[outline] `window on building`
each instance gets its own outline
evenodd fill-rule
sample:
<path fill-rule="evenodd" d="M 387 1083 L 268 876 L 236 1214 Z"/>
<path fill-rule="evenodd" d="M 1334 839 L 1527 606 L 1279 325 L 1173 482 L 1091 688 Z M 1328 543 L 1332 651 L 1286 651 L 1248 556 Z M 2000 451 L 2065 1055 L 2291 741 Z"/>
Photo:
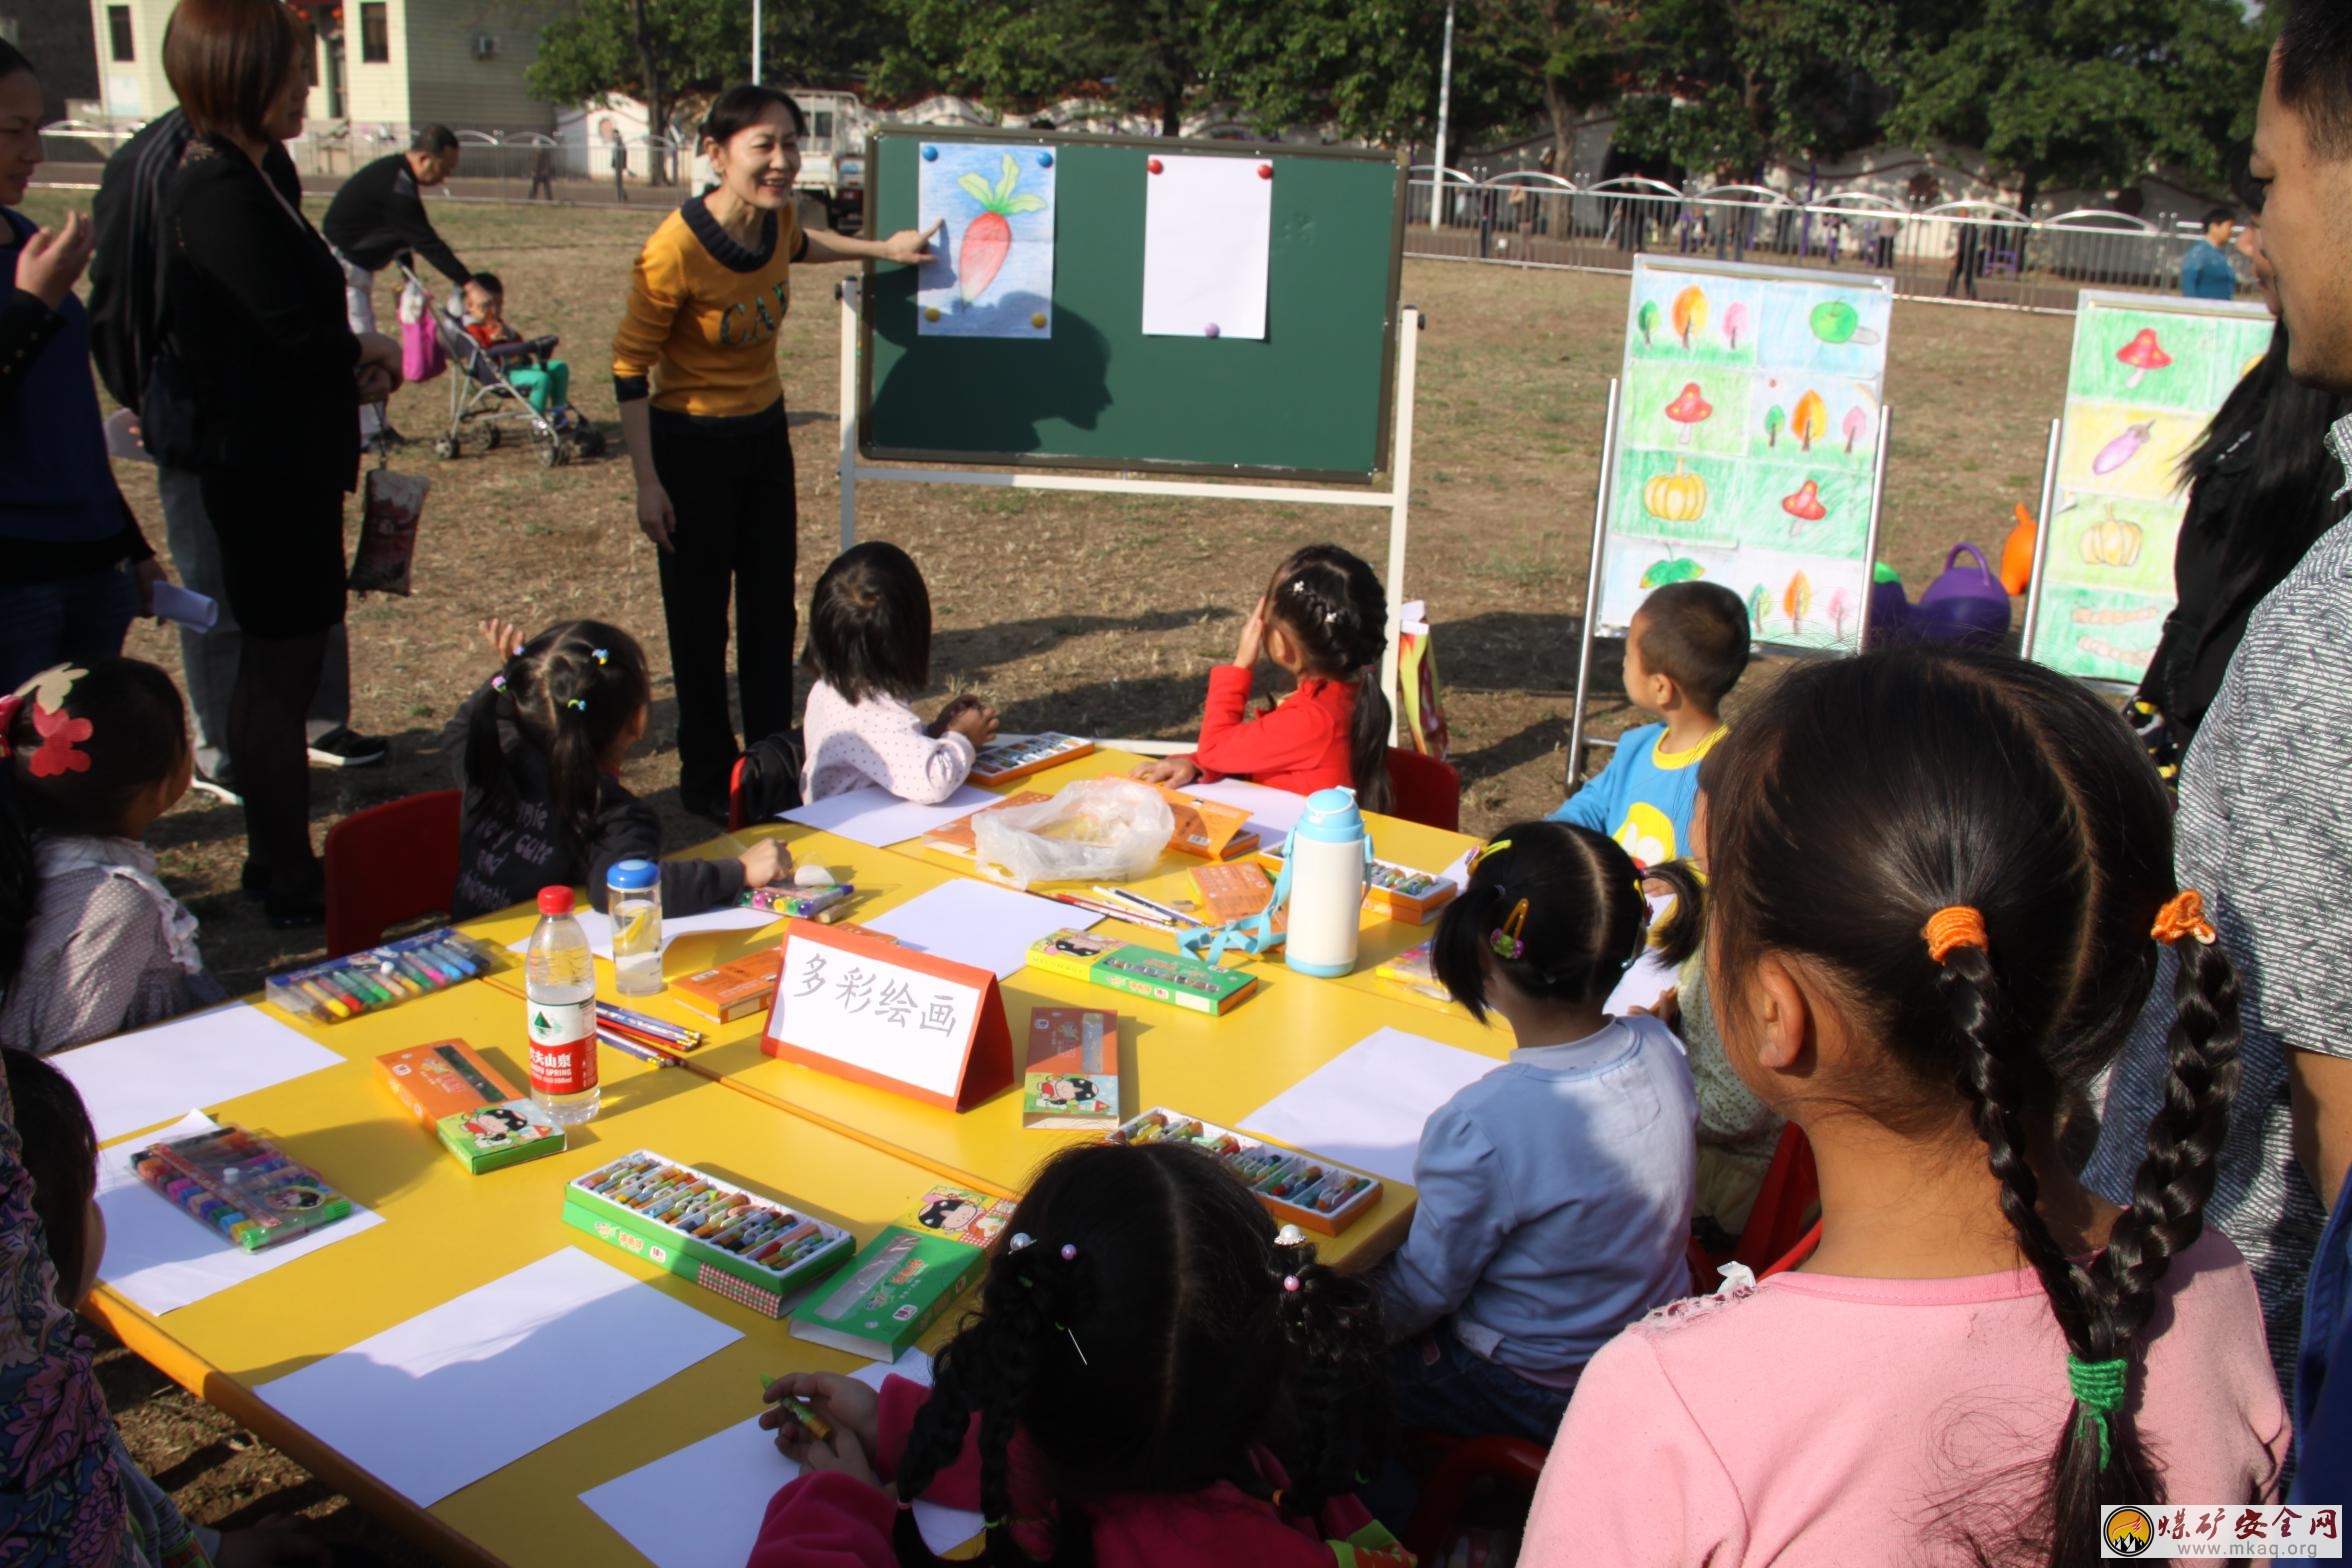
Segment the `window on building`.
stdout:
<path fill-rule="evenodd" d="M 389 58 L 387 7 L 383 0 L 366 0 L 360 5 L 361 39 L 361 56 L 363 63 L 387 63 Z"/>
<path fill-rule="evenodd" d="M 829 143 L 833 133 L 834 117 L 833 112 L 820 110 L 812 113 L 811 120 L 813 138 L 819 145 Z"/>
<path fill-rule="evenodd" d="M 135 57 L 131 6 L 122 4 L 107 6 L 107 16 L 111 61 L 119 63 L 133 62 Z"/>

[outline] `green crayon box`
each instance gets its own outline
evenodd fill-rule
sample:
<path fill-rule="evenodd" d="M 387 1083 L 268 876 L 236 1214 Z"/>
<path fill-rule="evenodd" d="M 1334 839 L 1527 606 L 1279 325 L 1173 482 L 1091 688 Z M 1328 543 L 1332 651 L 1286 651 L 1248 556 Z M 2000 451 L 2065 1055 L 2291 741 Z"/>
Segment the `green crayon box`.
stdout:
<path fill-rule="evenodd" d="M 788 1201 L 754 1193 L 648 1150 L 639 1150 L 573 1180 L 565 1187 L 563 1220 L 571 1226 L 772 1319 L 783 1319 L 789 1301 L 805 1286 L 831 1272 L 855 1250 L 854 1238 L 846 1231 L 810 1216 Z"/>

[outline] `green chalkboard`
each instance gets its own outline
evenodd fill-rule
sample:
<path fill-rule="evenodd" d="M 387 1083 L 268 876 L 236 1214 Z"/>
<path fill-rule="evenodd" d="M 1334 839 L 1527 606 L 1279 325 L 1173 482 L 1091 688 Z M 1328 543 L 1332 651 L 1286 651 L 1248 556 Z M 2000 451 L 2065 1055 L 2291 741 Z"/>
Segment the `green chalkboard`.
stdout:
<path fill-rule="evenodd" d="M 1041 339 L 930 336 L 920 332 L 916 267 L 869 266 L 861 341 L 860 449 L 868 458 L 1244 474 L 1365 482 L 1388 468 L 1405 171 L 1393 157 L 1373 152 L 886 125 L 869 136 L 870 234 L 916 226 L 922 147 L 994 142 L 1032 162 L 1049 151 L 1055 176 L 1050 334 Z M 1147 336 L 1142 332 L 1146 164 L 1154 154 L 1246 157 L 1273 166 L 1265 339 Z"/>

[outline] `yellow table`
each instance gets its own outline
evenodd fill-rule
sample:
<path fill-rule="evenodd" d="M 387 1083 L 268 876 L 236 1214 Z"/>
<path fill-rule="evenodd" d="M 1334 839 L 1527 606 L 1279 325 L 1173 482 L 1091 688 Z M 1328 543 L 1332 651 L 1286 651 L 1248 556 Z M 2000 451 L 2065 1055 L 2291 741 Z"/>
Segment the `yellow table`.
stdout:
<path fill-rule="evenodd" d="M 679 1070 L 658 1070 L 603 1050 L 604 1109 L 563 1155 L 472 1178 L 374 1082 L 374 1057 L 408 1045 L 463 1036 L 521 1083 L 519 970 L 334 1026 L 301 1026 L 346 1063 L 207 1110 L 272 1136 L 386 1221 L 274 1272 L 157 1319 L 100 1288 L 92 1312 L 134 1351 L 279 1446 L 444 1561 L 632 1563 L 638 1555 L 576 1499 L 580 1493 L 720 1430 L 755 1410 L 759 1374 L 802 1365 L 850 1369 L 853 1359 L 790 1338 L 785 1327 L 582 1236 L 561 1223 L 561 1186 L 574 1175 L 642 1146 L 796 1202 L 868 1239 L 939 1177 L 1015 1196 L 1039 1160 L 1086 1134 L 1026 1132 L 1013 1094 L 958 1115 L 765 1056 L 758 1047 L 764 1014 L 713 1027 L 665 996 L 626 1004 L 705 1029 L 714 1038 Z M 744 1340 L 426 1510 L 416 1507 L 271 1410 L 252 1389 L 572 1244 L 743 1330 Z M 1359 972 L 1340 982 L 1297 977 L 1277 962 L 1256 965 L 1260 989 L 1226 1017 L 1214 1019 L 1027 970 L 1002 987 L 1014 1035 L 1037 1004 L 1113 1005 L 1132 1021 L 1136 1107 L 1162 1103 L 1230 1125 L 1407 1008 L 1404 1027 L 1499 1058 L 1509 1042 L 1460 1014 L 1371 979 L 1372 964 L 1428 934 L 1369 916 Z M 859 889 L 847 918 L 863 921 L 970 870 L 969 863 L 904 845 L 884 850 L 786 824 L 736 836 L 782 835 L 802 864 L 822 864 Z M 1329 1259 L 1367 1265 L 1402 1241 L 1414 1199 L 1392 1183 L 1377 1210 L 1322 1248 Z M 1470 840 L 1386 819 L 1373 820 L 1381 855 L 1433 870 L 1450 863 Z M 664 962 L 671 979 L 774 941 L 776 928 L 678 938 Z M 1007 787 L 1052 791 L 1073 779 L 1126 770 L 1136 758 L 1101 753 Z M 519 909 L 468 924 L 469 932 L 503 945 L 528 933 L 535 915 Z M 1191 858 L 1172 854 L 1139 887 L 1187 897 Z M 1166 948 L 1167 932 L 1123 925 L 1121 936 Z M 736 853 L 724 838 L 687 853 Z M 601 994 L 620 1001 L 604 964 Z"/>
<path fill-rule="evenodd" d="M 267 1132 L 386 1221 L 258 1278 L 156 1319 L 100 1288 L 92 1312 L 133 1350 L 281 1448 L 444 1562 L 630 1564 L 643 1559 L 578 1500 L 578 1494 L 740 1421 L 758 1409 L 759 1376 L 801 1367 L 853 1371 L 858 1360 L 790 1337 L 785 1327 L 563 1225 L 561 1187 L 572 1178 L 640 1145 L 790 1200 L 868 1240 L 933 1182 L 932 1173 L 719 1088 L 686 1070 L 657 1070 L 605 1050 L 603 1109 L 560 1156 L 471 1177 L 374 1082 L 373 1056 L 419 1042 L 464 1036 L 519 1082 L 519 1003 L 491 987 L 471 985 L 310 1034 L 346 1056 L 346 1063 L 210 1109 L 222 1119 Z M 576 1246 L 740 1330 L 745 1337 L 658 1386 L 423 1511 L 268 1407 L 253 1389 L 567 1246 Z"/>

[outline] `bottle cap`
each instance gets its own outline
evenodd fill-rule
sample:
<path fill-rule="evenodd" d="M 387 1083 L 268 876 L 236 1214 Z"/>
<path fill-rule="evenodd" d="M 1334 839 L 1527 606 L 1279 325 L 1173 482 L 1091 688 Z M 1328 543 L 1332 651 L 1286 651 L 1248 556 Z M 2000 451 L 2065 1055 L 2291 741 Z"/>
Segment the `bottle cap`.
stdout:
<path fill-rule="evenodd" d="M 655 887 L 659 879 L 658 867 L 655 862 L 641 858 L 620 860 L 611 867 L 608 876 L 608 886 L 615 891 L 645 891 Z"/>
<path fill-rule="evenodd" d="M 547 916 L 566 916 L 573 912 L 575 902 L 573 890 L 567 886 L 552 886 L 541 889 L 537 897 L 537 906 L 540 913 Z"/>
<path fill-rule="evenodd" d="M 1294 831 L 1298 841 L 1345 842 L 1359 840 L 1365 837 L 1365 827 L 1353 789 L 1335 787 L 1317 791 L 1310 795 Z"/>

